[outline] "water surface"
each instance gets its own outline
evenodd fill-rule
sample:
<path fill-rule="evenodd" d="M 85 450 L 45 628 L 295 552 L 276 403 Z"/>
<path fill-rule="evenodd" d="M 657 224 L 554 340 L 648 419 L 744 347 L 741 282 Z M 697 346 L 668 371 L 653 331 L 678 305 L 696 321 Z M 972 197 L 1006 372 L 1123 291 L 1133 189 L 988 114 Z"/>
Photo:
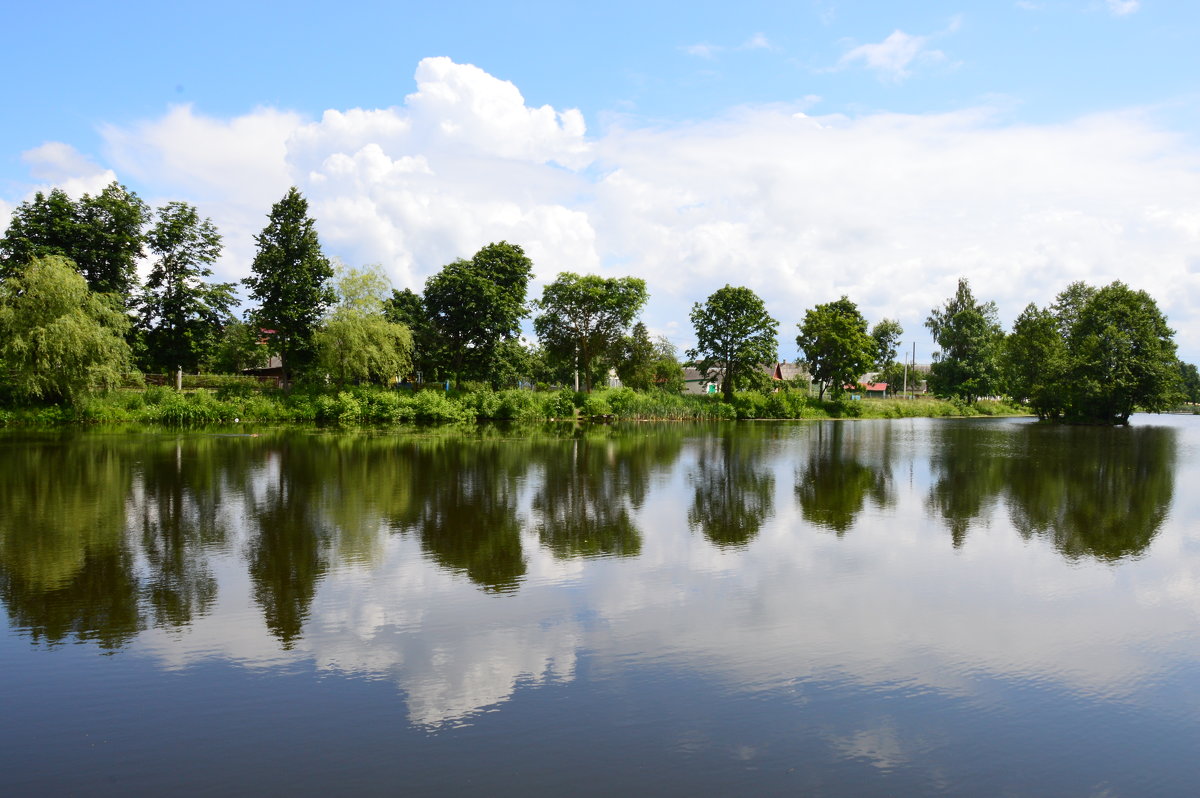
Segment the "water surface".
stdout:
<path fill-rule="evenodd" d="M 0 435 L 0 788 L 6 795 L 172 793 L 605 795 L 619 790 L 646 794 L 987 795 L 1190 795 L 1200 783 L 1200 536 L 1197 531 L 1200 418 L 1143 415 L 1127 429 L 1050 428 L 1022 420 L 913 420 L 603 427 L 582 431 L 487 430 L 420 434 L 317 432 L 112 432 Z"/>

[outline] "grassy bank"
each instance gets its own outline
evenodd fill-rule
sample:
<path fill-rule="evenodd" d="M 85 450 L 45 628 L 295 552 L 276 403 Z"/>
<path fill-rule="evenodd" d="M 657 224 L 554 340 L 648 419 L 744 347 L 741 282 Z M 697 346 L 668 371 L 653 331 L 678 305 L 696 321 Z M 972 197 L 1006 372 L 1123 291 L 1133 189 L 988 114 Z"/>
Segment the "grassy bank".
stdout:
<path fill-rule="evenodd" d="M 927 398 L 911 400 L 887 399 L 821 401 L 800 392 L 739 392 L 731 404 L 712 396 L 674 395 L 658 391 L 641 393 L 625 388 L 599 390 L 593 393 L 480 390 L 447 394 L 439 390 L 412 392 L 368 388 L 283 392 L 233 380 L 216 388 L 197 388 L 179 392 L 167 387 L 120 390 L 87 398 L 72 406 L 0 408 L 0 424 L 141 423 L 182 426 L 234 423 L 360 425 L 441 424 L 489 420 L 524 421 L 612 419 L 625 420 L 703 420 L 952 417 L 1025 414 L 1025 409 L 1004 402 L 984 401 L 972 404 Z"/>

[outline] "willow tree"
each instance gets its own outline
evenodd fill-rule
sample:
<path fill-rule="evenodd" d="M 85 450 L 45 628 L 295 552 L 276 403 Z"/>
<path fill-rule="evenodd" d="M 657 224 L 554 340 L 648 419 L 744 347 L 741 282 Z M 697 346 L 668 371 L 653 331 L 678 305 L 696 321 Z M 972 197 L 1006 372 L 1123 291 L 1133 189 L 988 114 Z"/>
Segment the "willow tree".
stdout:
<path fill-rule="evenodd" d="M 92 293 L 70 260 L 57 256 L 34 258 L 20 273 L 0 282 L 0 374 L 17 399 L 54 402 L 74 402 L 88 390 L 113 386 L 131 366 L 131 351 L 124 338 L 130 322 L 115 296 Z"/>

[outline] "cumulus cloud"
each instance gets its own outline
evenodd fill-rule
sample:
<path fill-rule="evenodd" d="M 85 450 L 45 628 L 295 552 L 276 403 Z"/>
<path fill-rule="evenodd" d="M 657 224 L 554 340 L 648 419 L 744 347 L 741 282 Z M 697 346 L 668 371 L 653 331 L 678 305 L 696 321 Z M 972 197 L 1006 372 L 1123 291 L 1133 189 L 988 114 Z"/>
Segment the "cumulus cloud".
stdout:
<path fill-rule="evenodd" d="M 1113 16 L 1125 16 L 1137 12 L 1140 8 L 1140 0 L 1106 0 L 1108 9 Z"/>
<path fill-rule="evenodd" d="M 29 165 L 31 175 L 41 183 L 36 190 L 46 190 L 58 187 L 77 200 L 84 194 L 96 194 L 117 178 L 113 170 L 102 167 L 67 144 L 60 142 L 48 142 L 22 154 L 22 160 Z"/>
<path fill-rule="evenodd" d="M 1108 112 L 1055 124 L 1013 125 L 1000 109 L 976 108 L 936 114 L 804 115 L 805 104 L 744 107 L 710 120 L 650 126 L 628 119 L 590 137 L 579 111 L 529 106 L 516 86 L 475 67 L 437 58 L 420 62 L 414 91 L 392 108 L 331 110 L 314 120 L 271 108 L 228 119 L 206 118 L 185 105 L 138 125 L 104 128 L 109 161 L 121 177 L 134 176 L 157 198 L 191 200 L 216 221 L 227 239 L 223 279 L 244 277 L 269 206 L 293 183 L 306 193 L 327 251 L 352 264 L 381 263 L 397 286 L 418 288 L 443 265 L 501 238 L 522 244 L 534 260 L 539 284 L 563 270 L 644 277 L 652 294 L 645 321 L 686 348 L 690 343 L 689 308 L 728 282 L 758 290 L 782 325 L 782 356 L 794 357 L 794 325 L 809 306 L 848 294 L 870 318 L 898 317 L 912 340 L 925 341 L 921 322 L 965 275 L 979 296 L 996 300 L 1007 323 L 1030 301 L 1044 304 L 1072 279 L 1102 284 L 1118 278 L 1151 292 L 1169 315 L 1187 358 L 1200 352 L 1200 155 L 1188 141 L 1141 112 Z M 98 167 L 58 144 L 26 156 L 46 179 L 96 178 Z M 918 359 L 928 360 L 928 343 L 920 343 Z"/>

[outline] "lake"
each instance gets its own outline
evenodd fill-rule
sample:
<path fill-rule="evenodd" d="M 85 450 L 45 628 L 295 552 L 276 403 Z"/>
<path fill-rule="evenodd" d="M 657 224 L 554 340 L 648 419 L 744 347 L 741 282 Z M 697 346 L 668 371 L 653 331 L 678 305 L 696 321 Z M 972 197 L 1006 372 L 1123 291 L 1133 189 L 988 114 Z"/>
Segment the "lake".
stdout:
<path fill-rule="evenodd" d="M 1200 417 L 1139 415 L 1129 428 L 1063 428 L 1016 419 L 631 425 L 570 430 L 479 429 L 414 433 L 291 430 L 4 432 L 0 439 L 0 792 L 8 796 L 62 794 L 513 795 L 1193 795 L 1200 780 Z"/>

